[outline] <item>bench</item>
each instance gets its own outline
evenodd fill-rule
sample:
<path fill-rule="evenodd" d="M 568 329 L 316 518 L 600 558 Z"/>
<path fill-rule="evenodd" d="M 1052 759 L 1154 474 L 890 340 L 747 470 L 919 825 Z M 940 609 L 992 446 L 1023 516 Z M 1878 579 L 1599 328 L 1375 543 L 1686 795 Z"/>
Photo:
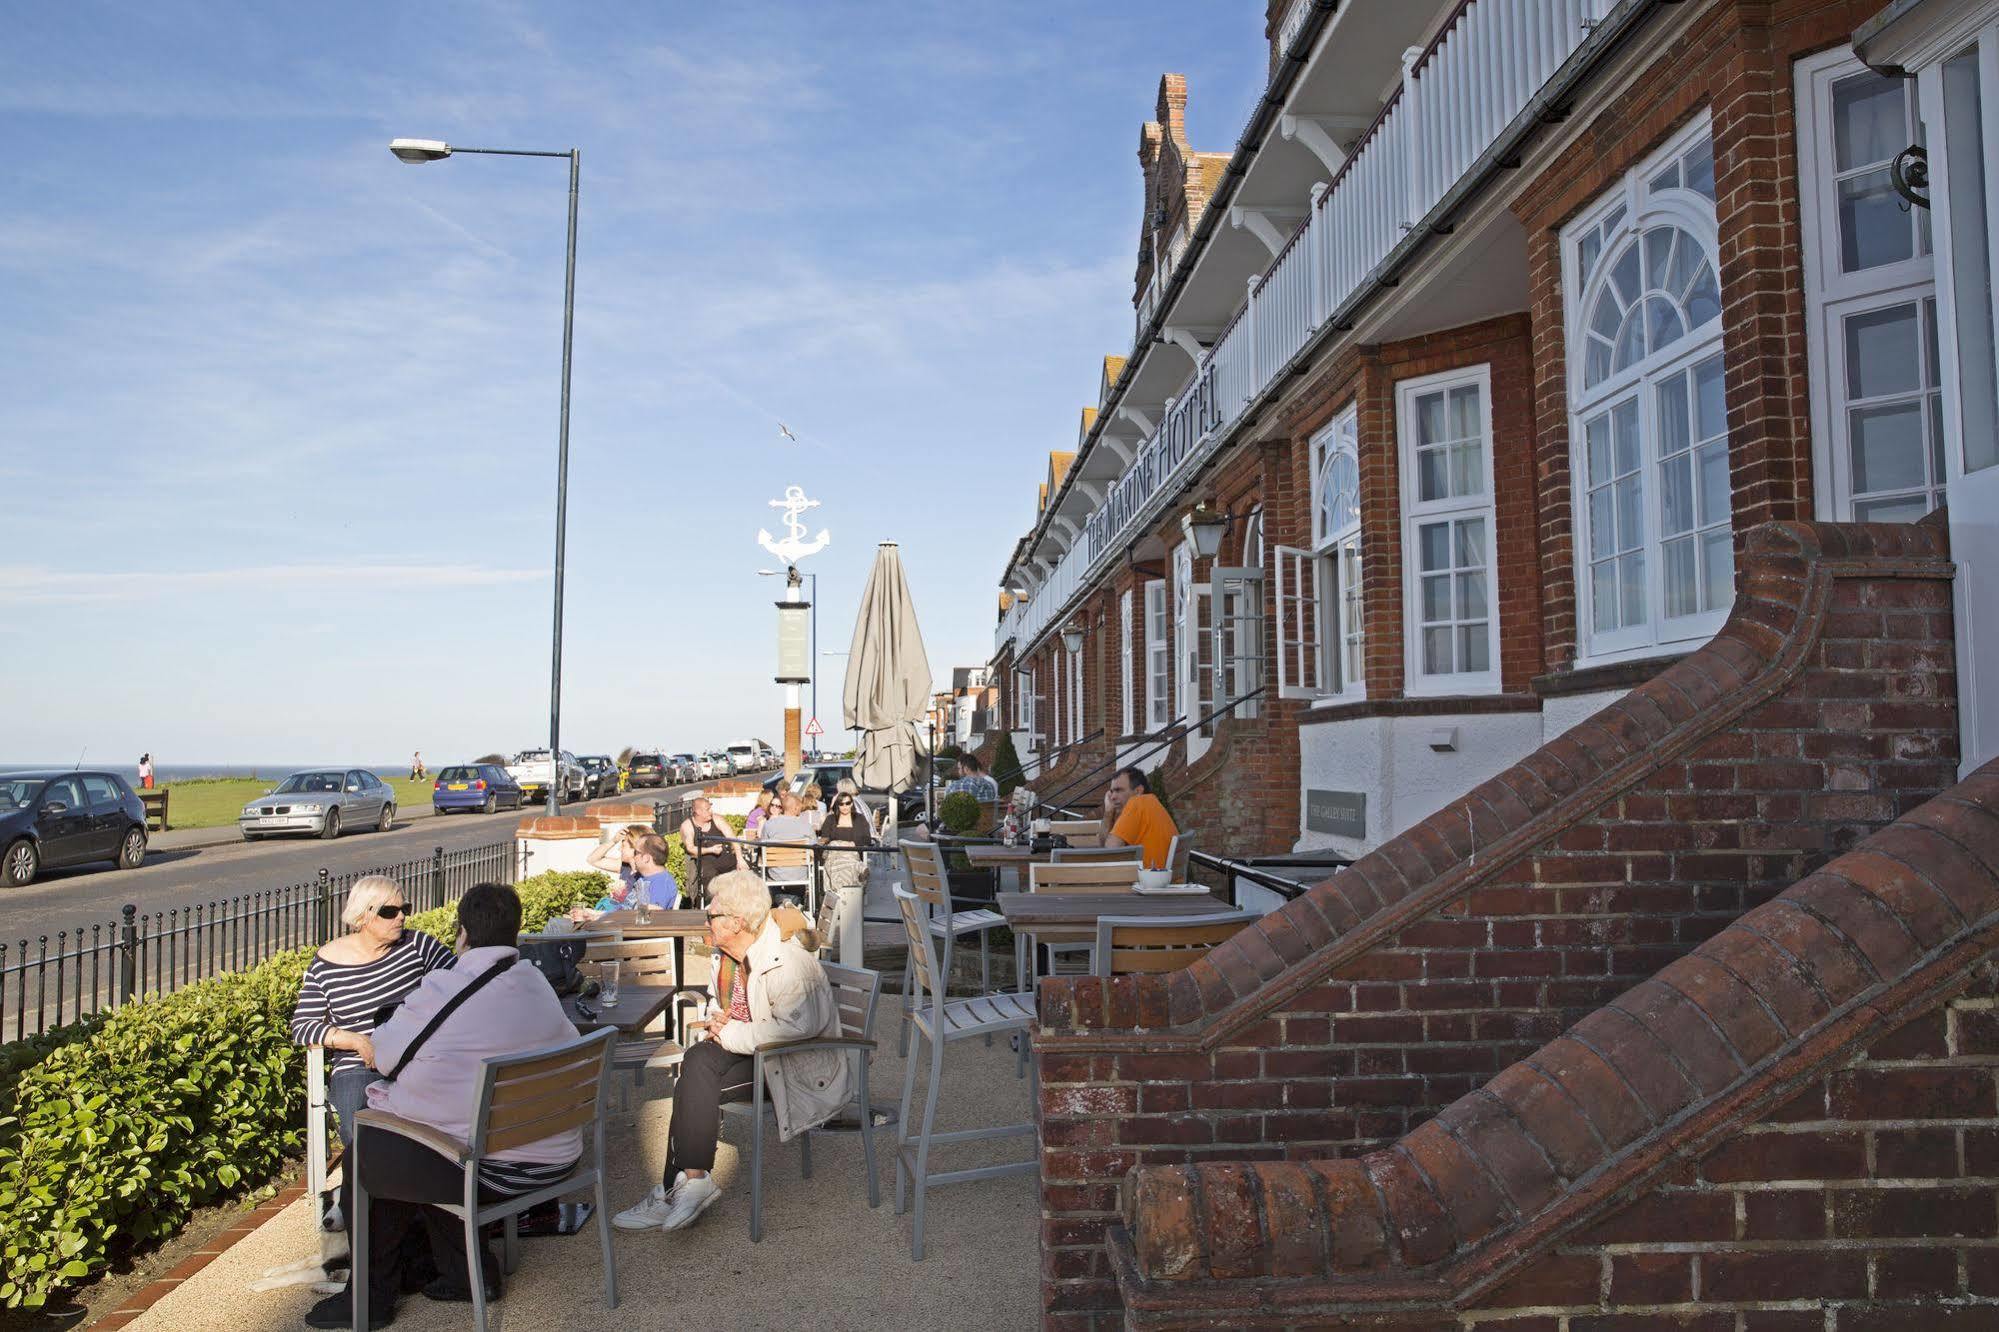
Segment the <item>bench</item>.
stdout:
<path fill-rule="evenodd" d="M 145 817 L 149 830 L 164 832 L 169 829 L 168 814 L 169 798 L 170 790 L 162 788 L 140 789 L 137 793 L 145 812 Z"/>

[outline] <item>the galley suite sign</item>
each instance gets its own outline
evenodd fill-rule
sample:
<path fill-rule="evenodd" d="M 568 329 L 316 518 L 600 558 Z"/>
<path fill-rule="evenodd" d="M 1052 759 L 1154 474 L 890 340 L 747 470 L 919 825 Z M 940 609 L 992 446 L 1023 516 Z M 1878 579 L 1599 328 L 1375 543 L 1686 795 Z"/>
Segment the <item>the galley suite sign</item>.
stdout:
<path fill-rule="evenodd" d="M 1359 839 L 1366 838 L 1366 793 L 1309 788 L 1306 792 L 1306 829 L 1311 831 Z"/>

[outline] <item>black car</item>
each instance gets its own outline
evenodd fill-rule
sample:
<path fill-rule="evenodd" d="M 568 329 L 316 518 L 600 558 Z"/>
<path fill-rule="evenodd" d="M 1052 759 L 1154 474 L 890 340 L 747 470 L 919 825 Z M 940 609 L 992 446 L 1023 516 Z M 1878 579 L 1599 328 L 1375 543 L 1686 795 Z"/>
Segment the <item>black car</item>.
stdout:
<path fill-rule="evenodd" d="M 618 767 L 609 756 L 596 755 L 592 756 L 579 756 L 578 762 L 582 765 L 585 775 L 585 798 L 591 798 L 616 793 L 618 784 Z"/>
<path fill-rule="evenodd" d="M 147 844 L 146 817 L 141 801 L 121 776 L 99 771 L 25 772 L 0 775 L 0 885 L 15 887 L 29 885 L 43 868 L 55 868 L 107 860 L 122 868 L 136 868 L 144 862 Z"/>
<path fill-rule="evenodd" d="M 654 753 L 638 753 L 631 759 L 629 784 L 632 788 L 665 786 L 669 780 L 667 766 L 661 755 Z"/>

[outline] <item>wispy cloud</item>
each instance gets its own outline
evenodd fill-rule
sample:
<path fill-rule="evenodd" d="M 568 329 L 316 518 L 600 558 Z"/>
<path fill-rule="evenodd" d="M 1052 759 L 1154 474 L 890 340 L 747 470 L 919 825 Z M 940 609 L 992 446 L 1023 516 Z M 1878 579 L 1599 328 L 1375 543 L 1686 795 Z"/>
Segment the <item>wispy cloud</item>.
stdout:
<path fill-rule="evenodd" d="M 0 565 L 0 605 L 52 605 L 155 600 L 221 591 L 236 595 L 296 589 L 335 593 L 348 589 L 373 595 L 389 590 L 407 592 L 505 585 L 548 580 L 548 570 L 494 568 L 475 565 L 364 563 L 360 564 L 277 564 L 175 571 L 149 569 L 97 572 L 62 572 L 37 565 Z"/>

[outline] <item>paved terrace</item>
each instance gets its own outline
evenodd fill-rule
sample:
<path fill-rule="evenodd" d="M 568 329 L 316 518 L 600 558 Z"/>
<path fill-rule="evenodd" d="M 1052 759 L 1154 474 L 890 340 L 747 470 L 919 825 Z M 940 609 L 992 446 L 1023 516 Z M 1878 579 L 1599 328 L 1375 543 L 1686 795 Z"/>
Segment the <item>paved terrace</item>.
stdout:
<path fill-rule="evenodd" d="M 822 1137 L 814 1144 L 814 1176 L 800 1180 L 798 1143 L 770 1147 L 766 1160 L 765 1239 L 758 1245 L 748 1239 L 747 1118 L 727 1119 L 717 1172 L 726 1192 L 695 1226 L 678 1234 L 613 1232 L 622 1298 L 616 1311 L 603 1309 L 596 1228 L 568 1238 L 524 1240 L 521 1265 L 491 1313 L 494 1328 L 600 1327 L 614 1329 L 809 1327 L 827 1331 L 950 1327 L 956 1332 L 1032 1327 L 1040 1317 L 1036 1179 L 1023 1175 L 932 1189 L 925 1262 L 911 1262 L 909 1217 L 893 1214 L 893 1128 L 879 1141 L 883 1204 L 873 1212 L 866 1205 L 859 1138 L 846 1135 Z M 301 1199 L 166 1294 L 127 1327 L 137 1332 L 291 1332 L 318 1296 L 305 1286 L 255 1294 L 246 1287 L 268 1270 L 318 1251 L 310 1200 Z M 1027 1083 L 1014 1077 L 1015 1058 L 1004 1042 L 958 1044 L 947 1050 L 940 1130 L 1023 1118 L 1032 1110 Z M 610 1115 L 610 1196 L 614 1210 L 635 1200 L 659 1177 L 672 1102 L 656 1078 L 651 1099 Z M 471 1325 L 470 1305 L 434 1303 L 416 1294 L 399 1305 L 397 1328 L 459 1332 Z M 903 1075 L 884 996 L 884 1045 L 874 1058 L 871 1091 L 877 1104 L 895 1102 Z M 1019 1139 L 940 1149 L 947 1166 L 1018 1159 L 1031 1145 Z"/>

